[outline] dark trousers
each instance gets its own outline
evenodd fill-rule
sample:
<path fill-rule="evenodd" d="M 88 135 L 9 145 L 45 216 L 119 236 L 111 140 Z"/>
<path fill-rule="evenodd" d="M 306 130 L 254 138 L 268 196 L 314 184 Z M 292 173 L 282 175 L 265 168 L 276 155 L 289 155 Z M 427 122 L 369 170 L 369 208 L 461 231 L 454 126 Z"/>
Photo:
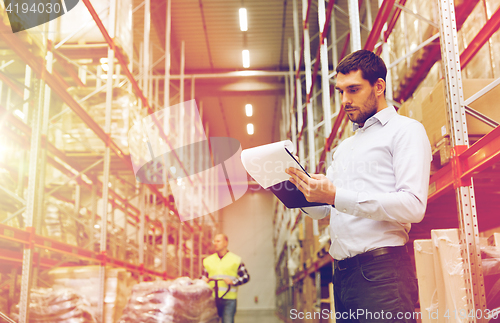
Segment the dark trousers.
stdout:
<path fill-rule="evenodd" d="M 382 323 L 396 322 L 401 323 L 414 323 L 420 313 L 415 313 L 415 304 L 418 299 L 417 282 L 411 261 L 407 253 L 389 254 L 379 256 L 358 266 L 342 270 L 335 269 L 333 280 L 334 284 L 335 307 L 337 322 L 350 323 L 358 322 L 363 323 L 373 322 Z"/>
<path fill-rule="evenodd" d="M 216 301 L 216 305 L 218 312 L 218 314 L 221 319 L 221 323 L 232 323 L 234 322 L 234 318 L 236 311 L 237 300 L 235 299 L 219 299 Z"/>

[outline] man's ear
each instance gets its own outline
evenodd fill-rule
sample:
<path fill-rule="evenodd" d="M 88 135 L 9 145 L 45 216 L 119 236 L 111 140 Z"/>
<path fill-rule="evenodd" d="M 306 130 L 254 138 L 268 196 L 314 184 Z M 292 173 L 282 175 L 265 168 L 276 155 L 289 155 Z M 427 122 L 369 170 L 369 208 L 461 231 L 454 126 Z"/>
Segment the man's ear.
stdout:
<path fill-rule="evenodd" d="M 384 91 L 385 93 L 386 87 L 386 83 L 382 78 L 378 78 L 374 85 L 375 91 L 377 96 L 385 96 Z"/>

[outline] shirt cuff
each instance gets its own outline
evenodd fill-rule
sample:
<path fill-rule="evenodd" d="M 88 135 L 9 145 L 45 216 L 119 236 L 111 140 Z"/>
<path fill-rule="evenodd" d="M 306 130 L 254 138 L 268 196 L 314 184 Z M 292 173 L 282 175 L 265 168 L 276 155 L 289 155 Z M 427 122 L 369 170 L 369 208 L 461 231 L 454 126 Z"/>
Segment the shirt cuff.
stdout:
<path fill-rule="evenodd" d="M 358 197 L 358 193 L 344 189 L 340 188 L 337 188 L 336 192 L 335 203 L 335 209 L 340 212 L 348 214 L 354 215 L 355 208 L 357 204 Z"/>
<path fill-rule="evenodd" d="M 311 207 L 304 207 L 300 209 L 305 213 L 311 218 L 317 220 L 322 219 L 328 215 L 330 214 L 330 206 L 315 206 Z"/>
<path fill-rule="evenodd" d="M 233 281 L 233 286 L 238 286 L 236 285 L 240 282 L 239 281 L 236 277 L 236 279 L 233 279 L 232 283 Z"/>

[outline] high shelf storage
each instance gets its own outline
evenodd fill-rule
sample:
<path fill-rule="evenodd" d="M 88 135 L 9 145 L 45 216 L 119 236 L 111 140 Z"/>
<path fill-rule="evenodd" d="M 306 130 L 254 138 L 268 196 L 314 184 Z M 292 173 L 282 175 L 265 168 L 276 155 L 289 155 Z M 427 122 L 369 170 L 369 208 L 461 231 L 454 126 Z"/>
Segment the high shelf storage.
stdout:
<path fill-rule="evenodd" d="M 0 258 L 2 262 L 0 277 L 0 311 L 8 314 L 12 306 L 19 301 L 19 322 L 27 322 L 31 288 L 38 286 L 48 287 L 44 278 L 49 270 L 62 266 L 99 266 L 99 283 L 95 292 L 99 294 L 99 312 L 103 317 L 106 291 L 105 279 L 108 268 L 123 268 L 130 272 L 135 280 L 166 279 L 182 276 L 200 277 L 202 259 L 218 226 L 218 212 L 200 218 L 208 206 L 201 201 L 192 201 L 198 208 L 189 210 L 189 220 L 182 222 L 166 177 L 161 185 L 138 183 L 133 171 L 130 152 L 144 153 L 142 138 L 134 141 L 129 135 L 130 128 L 155 112 L 184 101 L 184 79 L 177 85 L 154 75 L 156 66 L 170 56 L 170 0 L 164 16 L 167 20 L 165 48 L 159 50 L 151 44 L 151 4 L 149 0 L 143 2 L 115 0 L 105 1 L 84 0 L 61 18 L 32 29 L 12 34 L 3 2 L 1 5 L 0 38 L 2 48 L 0 70 L 0 145 L 2 149 L 0 160 L 2 197 L 0 203 Z M 192 137 L 193 133 L 189 131 L 166 134 L 160 124 L 149 138 L 151 144 L 179 143 Z M 145 25 L 141 37 L 133 37 L 139 28 L 131 23 L 137 19 Z M 169 113 L 170 122 L 183 125 L 183 115 Z M 209 203 L 217 203 L 217 184 L 206 183 L 214 193 Z M 166 176 L 157 165 L 149 169 L 150 173 Z M 192 151 L 187 151 L 179 160 L 188 160 Z M 208 129 L 199 129 L 194 135 L 208 133 Z M 194 100 L 194 87 L 190 95 Z"/>
<path fill-rule="evenodd" d="M 499 205 L 497 177 L 499 158 L 499 130 L 497 121 L 470 107 L 473 102 L 500 83 L 495 49 L 499 36 L 499 1 L 461 1 L 433 0 L 424 4 L 405 0 L 392 0 L 378 1 L 378 6 L 370 1 L 323 2 L 317 1 L 303 1 L 303 28 L 299 28 L 297 4 L 294 0 L 295 40 L 289 42 L 289 57 L 295 54 L 295 65 L 290 65 L 285 113 L 289 117 L 282 121 L 282 138 L 297 139 L 299 155 L 309 169 L 324 172 L 333 151 L 340 140 L 351 134 L 338 98 L 333 95 L 326 101 L 315 100 L 315 96 L 333 89 L 335 64 L 350 51 L 362 48 L 372 50 L 382 56 L 388 67 L 387 94 L 388 103 L 404 110 L 425 91 L 430 92 L 440 78 L 444 78 L 450 117 L 444 133 L 446 144 L 433 145 L 433 170 L 430 180 L 428 206 L 425 218 L 421 223 L 413 225 L 410 234 L 410 244 L 415 239 L 430 238 L 430 230 L 438 228 L 460 228 L 469 308 L 484 311 L 486 304 L 479 248 L 480 232 L 489 231 L 500 225 L 495 212 Z M 329 242 L 324 231 L 328 224 L 312 220 L 297 210 L 287 210 L 278 202 L 275 215 L 275 233 L 277 288 L 277 310 L 283 319 L 288 320 L 291 308 L 313 312 L 327 307 L 331 300 L 329 282 L 322 279 L 331 275 L 331 258 L 327 253 Z M 490 80 L 479 80 L 474 86 L 479 92 L 467 99 L 462 93 L 462 78 L 489 78 Z M 332 29 L 329 35 L 319 33 L 319 41 L 310 40 L 311 20 L 317 7 L 319 30 Z M 468 137 L 466 123 L 477 125 L 478 121 L 488 129 Z M 480 71 L 491 70 L 489 75 L 478 75 L 471 66 L 464 68 L 472 60 L 476 65 L 485 64 Z M 350 26 L 345 26 L 336 19 L 337 15 L 350 16 Z M 328 75 L 329 82 L 322 83 L 316 75 L 321 63 L 321 80 Z M 310 59 L 311 48 L 318 48 L 315 61 Z M 303 86 L 300 70 L 305 67 L 305 86 Z M 329 123 L 328 112 L 331 118 L 330 130 L 321 127 Z M 332 60 L 328 64 L 319 59 L 328 59 L 331 54 Z M 323 44 L 332 54 L 321 51 Z M 321 19 L 326 5 L 326 21 Z M 324 112 L 324 106 L 331 106 L 331 111 Z M 473 59 L 479 51 L 481 58 Z M 301 302 L 305 308 L 299 308 Z"/>

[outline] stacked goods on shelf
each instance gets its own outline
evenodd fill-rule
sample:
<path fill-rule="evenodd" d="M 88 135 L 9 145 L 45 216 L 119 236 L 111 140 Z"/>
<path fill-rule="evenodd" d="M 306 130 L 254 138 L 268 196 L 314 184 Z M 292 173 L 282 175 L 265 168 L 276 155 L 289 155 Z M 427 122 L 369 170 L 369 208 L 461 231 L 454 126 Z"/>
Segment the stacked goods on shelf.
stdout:
<path fill-rule="evenodd" d="M 500 33 L 497 32 L 490 40 L 483 45 L 470 61 L 468 65 L 463 69 L 462 74 L 464 78 L 496 78 L 500 77 L 500 70 L 497 63 L 500 58 L 500 52 L 493 49 L 500 49 L 499 45 L 495 41 L 500 40 Z M 480 31 L 487 21 L 500 5 L 500 1 L 496 0 L 486 0 L 485 3 L 479 1 L 464 23 L 462 29 L 457 33 L 459 48 L 460 53 L 470 45 L 472 41 Z M 485 10 L 485 4 L 486 6 L 488 10 Z"/>
<path fill-rule="evenodd" d="M 430 94 L 433 88 L 431 87 L 420 87 L 413 95 L 413 96 L 404 102 L 398 111 L 399 114 L 416 120 L 422 123 L 423 119 L 422 108 L 422 103 L 425 98 Z"/>
<path fill-rule="evenodd" d="M 447 114 L 445 90 L 444 82 L 442 79 L 434 88 L 431 92 L 422 102 L 422 114 L 423 118 L 422 122 L 426 130 L 433 152 L 434 153 L 444 151 L 447 153 L 441 153 L 441 164 L 446 163 L 449 159 L 449 146 L 450 126 L 447 120 Z M 500 95 L 500 86 L 497 86 L 469 105 L 471 108 L 497 121 L 500 121 L 500 101 L 497 100 Z M 471 141 L 491 131 L 493 128 L 467 114 L 466 114 L 468 134 Z M 463 79 L 463 92 L 465 100 L 492 82 L 494 79 Z"/>
<path fill-rule="evenodd" d="M 67 43 L 76 43 L 81 44 L 82 39 L 88 44 L 105 43 L 104 37 L 91 16 L 83 1 L 79 1 L 75 7 L 57 20 L 57 26 L 56 43 L 77 32 Z M 116 2 L 117 6 L 116 11 L 116 29 L 115 36 L 111 35 L 119 49 L 117 50 L 122 50 L 129 60 L 132 56 L 133 47 L 132 14 L 132 0 L 121 0 Z M 111 30 L 109 15 L 110 0 L 90 0 L 90 2 L 99 16 L 103 24 L 109 33 Z M 106 51 L 103 56 L 106 57 Z"/>
<path fill-rule="evenodd" d="M 324 218 L 319 220 L 318 221 L 318 235 L 314 237 L 314 251 L 315 257 L 320 258 L 328 254 L 330 243 L 329 223 L 330 217 L 328 216 Z"/>
<path fill-rule="evenodd" d="M 287 241 L 288 237 L 289 226 L 291 226 L 290 220 L 285 206 L 278 201 L 277 200 L 275 205 L 276 209 L 275 214 L 273 221 L 274 221 L 274 227 L 273 242 L 275 249 L 275 259 L 278 259 L 286 246 Z"/>
<path fill-rule="evenodd" d="M 329 222 L 329 216 L 319 220 L 314 220 L 306 216 L 305 217 L 305 228 L 302 227 L 302 223 L 300 224 L 299 229 L 304 231 L 301 234 L 303 242 L 302 245 L 302 257 L 305 268 L 309 268 L 314 262 L 328 254 L 328 252 L 330 245 Z"/>
<path fill-rule="evenodd" d="M 212 295 L 212 289 L 203 281 L 198 279 L 192 280 L 187 277 L 181 277 L 173 281 L 165 281 L 143 282 L 134 286 L 132 290 L 132 294 L 119 323 L 133 323 L 137 322 L 158 323 L 168 322 L 175 323 L 216 323 L 219 319 L 215 305 L 215 301 Z"/>
<path fill-rule="evenodd" d="M 15 196 L 9 196 L 9 194 L 2 193 L 0 196 L 0 222 L 8 218 L 9 214 L 13 213 L 20 209 L 23 205 L 19 199 L 15 198 L 16 194 L 14 193 L 16 188 L 16 184 L 10 172 L 5 169 L 0 167 L 0 186 L 7 190 Z M 20 226 L 20 217 L 16 217 L 7 222 L 7 224 L 19 228 Z"/>
<path fill-rule="evenodd" d="M 407 55 L 415 48 L 423 42 L 438 32 L 437 28 L 418 18 L 402 11 L 388 40 L 390 57 L 391 62 Z M 412 76 L 416 73 L 422 60 L 426 57 L 432 46 L 426 46 L 415 53 L 407 59 L 393 67 L 391 71 L 393 83 L 394 97 L 399 97 L 399 90 L 403 88 L 412 80 Z M 431 0 L 408 0 L 404 6 L 428 20 L 436 22 L 438 20 L 437 13 L 437 4 Z M 458 5 L 463 1 L 456 1 L 454 5 Z"/>
<path fill-rule="evenodd" d="M 309 217 L 305 216 L 304 222 L 300 223 L 300 227 L 302 239 L 303 243 L 302 244 L 302 248 L 303 262 L 304 268 L 309 268 L 313 264 L 314 260 L 314 238 L 317 238 L 313 234 L 313 220 Z"/>
<path fill-rule="evenodd" d="M 496 78 L 500 77 L 500 64 L 498 63 L 500 60 L 500 32 L 497 30 L 491 37 L 489 41 L 490 51 L 491 55 L 492 69 L 491 69 L 493 73 L 492 78 Z M 500 0 L 486 0 L 486 12 L 488 20 L 490 20 L 492 15 L 500 8 Z"/>
<path fill-rule="evenodd" d="M 52 197 L 49 197 L 46 206 L 46 211 L 44 217 L 44 223 L 42 227 L 43 235 L 68 244 L 75 245 L 79 245 L 80 239 L 81 241 L 80 235 L 84 234 L 85 230 L 82 224 L 75 220 L 74 211 L 74 206 L 72 204 L 58 200 Z"/>
<path fill-rule="evenodd" d="M 44 288 L 40 288 L 31 290 L 29 310 L 29 322 L 37 323 L 48 322 L 46 323 L 57 322 L 88 323 L 96 323 L 97 321 L 93 314 L 87 299 L 74 290 L 67 288 L 56 289 Z M 14 320 L 19 321 L 19 303 L 13 310 L 12 316 Z"/>
<path fill-rule="evenodd" d="M 95 317 L 99 318 L 98 311 L 100 281 L 99 274 L 100 266 L 87 266 L 83 267 L 63 267 L 54 269 L 48 272 L 48 281 L 54 289 L 63 288 L 70 288 L 87 299 L 90 305 L 91 312 L 95 313 Z M 115 323 L 120 317 L 129 297 L 132 285 L 136 283 L 135 279 L 131 277 L 131 274 L 124 269 L 107 267 L 106 270 L 106 293 L 104 298 L 105 306 L 105 317 L 103 323 Z"/>
<path fill-rule="evenodd" d="M 60 124 L 51 130 L 51 141 L 56 143 L 56 147 L 62 151 L 79 152 L 104 152 L 105 144 L 75 113 L 66 113 L 61 117 Z M 114 88 L 113 95 L 111 117 L 111 138 L 127 155 L 128 151 L 128 132 L 134 121 L 138 119 L 139 113 L 135 96 L 120 88 Z M 106 92 L 102 91 L 81 102 L 82 106 L 97 124 L 104 130 L 105 125 L 106 105 Z M 81 88 L 72 88 L 69 91 L 78 102 L 86 97 L 94 91 L 93 89 Z M 56 133 L 58 127 L 64 133 L 62 140 L 54 140 L 61 135 Z"/>
<path fill-rule="evenodd" d="M 296 273 L 302 269 L 303 260 L 301 259 L 302 251 L 299 228 L 295 228 L 292 232 L 287 242 L 288 247 L 290 251 L 289 258 L 287 263 L 288 273 L 290 277 L 293 277 Z"/>

